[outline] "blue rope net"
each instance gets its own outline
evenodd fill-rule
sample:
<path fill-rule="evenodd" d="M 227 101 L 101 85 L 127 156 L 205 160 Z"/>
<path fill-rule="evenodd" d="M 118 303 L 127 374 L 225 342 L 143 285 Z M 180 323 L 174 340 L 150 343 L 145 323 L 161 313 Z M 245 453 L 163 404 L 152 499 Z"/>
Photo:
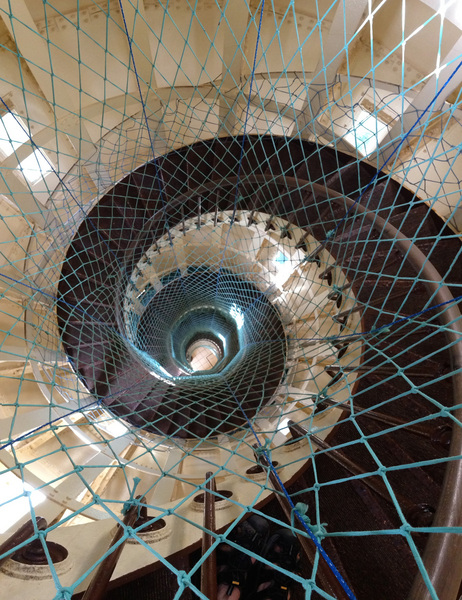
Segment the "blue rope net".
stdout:
<path fill-rule="evenodd" d="M 175 599 L 190 591 L 206 599 L 197 577 L 209 554 L 225 543 L 285 575 L 295 598 L 333 598 L 332 577 L 349 598 L 367 598 L 393 588 L 394 597 L 439 599 L 442 577 L 458 588 L 456 569 L 439 572 L 429 557 L 448 535 L 460 549 L 461 511 L 456 482 L 461 456 L 460 241 L 460 55 L 452 8 L 423 11 L 411 28 L 389 2 L 352 11 L 341 1 L 301 9 L 292 2 L 173 4 L 121 0 L 105 4 L 85 3 L 66 11 L 59 2 L 0 2 L 2 71 L 0 78 L 1 327 L 2 393 L 0 432 L 3 538 L 31 518 L 35 529 L 26 542 L 38 542 L 44 552 L 39 597 L 69 598 L 87 587 L 92 573 L 115 548 L 105 549 L 115 524 L 123 527 L 124 550 L 115 577 L 158 562 L 176 577 Z M 293 572 L 240 545 L 236 525 L 252 513 L 266 516 L 273 530 L 282 527 L 307 539 L 311 552 Z M 203 518 L 204 488 L 214 477 L 217 524 L 211 549 L 183 571 L 170 556 L 197 547 L 206 528 Z M 4 546 L 0 578 L 10 586 L 21 577 L 26 541 Z M 420 64 L 415 54 L 427 41 L 434 64 Z M 99 541 L 87 553 L 70 542 L 76 538 Z M 130 528 L 121 521 L 134 505 L 140 519 Z M 275 479 L 290 519 L 273 499 Z M 61 556 L 50 541 L 68 548 Z"/>

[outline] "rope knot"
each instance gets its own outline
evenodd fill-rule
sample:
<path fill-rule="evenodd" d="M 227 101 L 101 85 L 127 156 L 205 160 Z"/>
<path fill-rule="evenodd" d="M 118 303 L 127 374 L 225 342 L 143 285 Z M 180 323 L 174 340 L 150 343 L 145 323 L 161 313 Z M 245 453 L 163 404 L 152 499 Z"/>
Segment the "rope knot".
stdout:
<path fill-rule="evenodd" d="M 391 329 L 388 327 L 383 327 L 376 330 L 375 336 L 383 333 L 385 334 L 390 333 Z"/>
<path fill-rule="evenodd" d="M 309 528 L 311 525 L 310 519 L 307 514 L 308 509 L 308 505 L 299 501 L 292 509 L 291 514 L 291 524 L 290 526 L 293 534 L 295 537 L 295 516 L 297 515 L 300 520 L 306 523 Z"/>
<path fill-rule="evenodd" d="M 412 527 L 408 524 L 410 523 L 405 523 L 401 525 L 400 530 L 404 533 L 402 534 L 410 532 L 412 529 Z"/>
<path fill-rule="evenodd" d="M 123 504 L 122 513 L 124 516 L 128 513 L 133 506 L 138 506 L 138 518 L 140 513 L 141 508 L 141 504 L 139 499 L 134 498 L 135 491 L 137 487 L 141 480 L 139 477 L 133 478 L 134 485 L 131 491 L 129 499 Z"/>
<path fill-rule="evenodd" d="M 311 526 L 311 528 L 315 536 L 316 536 L 320 539 L 324 539 L 325 538 L 327 534 L 327 530 L 326 529 L 327 525 L 326 521 L 321 523 L 317 524 Z"/>
<path fill-rule="evenodd" d="M 189 575 L 184 571 L 182 571 L 182 570 L 178 572 L 177 578 L 179 586 L 188 587 L 191 583 Z"/>
<path fill-rule="evenodd" d="M 303 517 L 306 522 L 306 519 L 309 524 L 310 520 L 307 515 L 308 507 L 309 506 L 305 503 L 300 502 L 295 505 L 295 510 Z"/>
<path fill-rule="evenodd" d="M 136 537 L 136 533 L 134 529 L 131 527 L 125 527 L 125 531 L 128 537 L 130 538 L 134 538 Z"/>
<path fill-rule="evenodd" d="M 297 515 L 299 519 L 308 527 L 315 536 L 322 539 L 327 535 L 326 527 L 328 523 L 312 524 L 307 512 L 308 512 L 308 505 L 299 501 L 294 507 L 291 512 L 291 529 L 294 536 L 295 536 L 295 516 Z"/>
<path fill-rule="evenodd" d="M 271 454 L 271 446 L 270 448 L 271 443 L 270 440 L 266 439 L 264 444 L 261 445 L 255 448 L 254 450 L 257 457 L 263 456 L 268 459 L 270 463 L 272 463 Z"/>

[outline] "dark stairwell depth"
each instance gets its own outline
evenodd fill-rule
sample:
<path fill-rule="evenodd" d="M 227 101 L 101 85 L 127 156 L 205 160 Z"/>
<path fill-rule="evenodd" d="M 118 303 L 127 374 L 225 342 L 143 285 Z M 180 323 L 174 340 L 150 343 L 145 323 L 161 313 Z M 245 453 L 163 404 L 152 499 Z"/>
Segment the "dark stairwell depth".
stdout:
<path fill-rule="evenodd" d="M 199 438 L 248 427 L 241 409 L 252 419 L 270 402 L 287 371 L 287 340 L 280 310 L 248 275 L 216 268 L 220 255 L 184 270 L 168 268 L 159 290 L 137 289 L 132 274 L 153 256 L 167 251 L 157 247 L 163 238 L 178 245 L 189 227 L 199 231 L 205 215 L 213 215 L 215 224 L 235 209 L 229 226 L 250 227 L 254 215 L 267 214 L 266 230 L 270 232 L 277 217 L 289 223 L 281 238 L 293 236 L 292 227 L 305 233 L 295 240 L 307 263 L 321 263 L 322 250 L 329 250 L 333 262 L 324 265 L 319 280 L 330 286 L 334 267 L 339 265 L 346 279 L 330 291 L 336 307 L 333 320 L 341 326 L 335 344 L 337 356 L 323 367 L 331 380 L 315 399 L 314 414 L 321 415 L 336 406 L 335 386 L 352 369 L 358 374 L 338 423 L 322 444 L 310 430 L 309 419 L 293 435 L 294 442 L 307 433 L 316 452 L 289 490 L 294 501 L 307 503 L 311 520 L 327 523 L 327 531 L 358 532 L 358 536 L 327 536 L 324 545 L 358 599 L 407 598 L 418 570 L 408 539 L 393 532 L 402 528 L 402 520 L 424 531 L 412 533 L 412 544 L 423 554 L 442 490 L 452 424 L 443 411 L 453 405 L 450 349 L 438 324 L 438 310 L 424 311 L 437 302 L 426 285 L 428 264 L 434 265 L 456 297 L 462 280 L 459 241 L 428 206 L 390 178 L 339 152 L 294 139 L 249 136 L 245 141 L 242 165 L 238 173 L 241 138 L 225 138 L 196 143 L 147 163 L 123 179 L 96 204 L 70 244 L 59 285 L 58 317 L 64 346 L 79 377 L 93 394 L 135 427 L 159 435 Z M 108 594 L 111 599 L 173 597 L 176 583 L 168 584 L 164 567 L 148 576 L 149 588 L 163 588 L 162 596 L 146 589 L 141 579 Z M 216 347 L 218 365 L 195 374 L 185 358 L 190 344 L 209 335 Z M 360 365 L 337 362 L 350 352 L 354 338 L 346 336 L 348 321 L 359 312 L 364 339 Z M 383 218 L 427 257 L 419 270 L 412 262 L 412 253 L 393 243 L 393 234 L 386 234 L 379 220 Z M 131 285 L 144 305 L 141 317 L 132 312 L 128 326 L 124 295 Z M 276 519 L 285 519 L 275 498 L 262 510 Z M 247 315 L 242 331 L 237 331 L 231 312 Z M 308 233 L 318 240 L 319 248 L 311 253 L 304 242 Z M 344 196 L 358 203 L 360 210 L 346 202 Z M 233 351 L 224 364 L 219 366 L 231 346 Z M 195 310 L 194 318 L 186 319 L 187 310 Z M 354 305 L 345 303 L 353 291 Z M 380 219 L 368 219 L 363 209 Z M 235 194 L 236 180 L 240 185 L 238 199 Z M 303 597 L 300 587 L 293 597 Z"/>

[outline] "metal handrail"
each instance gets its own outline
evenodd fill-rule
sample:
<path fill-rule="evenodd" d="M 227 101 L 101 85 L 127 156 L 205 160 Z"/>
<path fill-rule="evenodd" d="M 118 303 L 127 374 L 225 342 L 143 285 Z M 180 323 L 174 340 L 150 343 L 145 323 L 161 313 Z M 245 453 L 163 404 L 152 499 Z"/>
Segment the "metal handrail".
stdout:
<path fill-rule="evenodd" d="M 436 304 L 446 304 L 437 310 L 439 319 L 444 328 L 451 360 L 453 391 L 453 404 L 460 407 L 451 412 L 457 421 L 462 422 L 462 323 L 461 314 L 452 294 L 437 270 L 420 249 L 389 222 L 352 199 L 322 185 L 295 177 L 284 176 L 279 179 L 269 174 L 259 174 L 246 177 L 244 183 L 281 183 L 287 187 L 310 189 L 313 202 L 320 200 L 330 200 L 362 215 L 370 223 L 371 227 L 382 233 L 387 238 L 393 240 L 394 247 L 398 248 L 414 271 L 421 276 L 421 281 Z M 457 577 L 448 577 L 448 571 L 454 563 L 455 558 L 462 556 L 462 536 L 447 532 L 441 533 L 431 533 L 427 542 L 423 558 L 423 565 L 439 600 L 454 600 L 457 595 L 460 582 Z M 433 522 L 433 528 L 462 528 L 462 460 L 449 460 L 446 467 L 442 489 Z M 420 570 L 417 575 L 410 593 L 408 600 L 431 600 L 432 596 Z M 462 455 L 462 427 L 453 427 L 449 456 L 457 457 Z M 235 184 L 237 177 L 229 177 L 219 180 L 211 180 L 196 189 L 209 189 L 221 184 Z"/>
<path fill-rule="evenodd" d="M 448 303 L 438 310 L 440 321 L 444 328 L 451 360 L 453 389 L 453 403 L 460 406 L 462 399 L 462 331 L 461 314 L 452 294 L 435 267 L 427 259 L 424 253 L 396 228 L 375 213 L 349 198 L 316 184 L 310 184 L 315 188 L 322 188 L 327 197 L 338 203 L 344 203 L 353 210 L 361 214 L 370 222 L 372 226 L 394 242 L 394 246 L 398 248 L 415 271 L 422 276 L 422 283 L 437 304 Z M 448 570 L 455 560 L 462 555 L 462 536 L 446 532 L 430 534 L 423 557 L 423 564 L 439 600 L 454 600 L 458 592 L 460 581 L 455 577 L 448 577 Z M 462 460 L 452 460 L 447 463 L 443 485 L 433 523 L 433 527 L 462 527 Z M 431 600 L 432 596 L 420 571 L 414 582 L 408 600 Z M 449 456 L 462 456 L 462 427 L 453 427 Z M 462 408 L 458 408 L 452 413 L 457 421 L 462 422 Z"/>

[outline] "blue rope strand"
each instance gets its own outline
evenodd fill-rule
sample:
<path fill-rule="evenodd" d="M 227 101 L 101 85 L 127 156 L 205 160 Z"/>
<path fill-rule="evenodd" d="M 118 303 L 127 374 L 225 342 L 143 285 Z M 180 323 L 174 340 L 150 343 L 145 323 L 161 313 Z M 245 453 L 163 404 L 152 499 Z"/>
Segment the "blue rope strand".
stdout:
<path fill-rule="evenodd" d="M 227 381 L 225 382 L 228 387 L 240 409 L 251 431 L 257 442 L 259 452 L 264 455 L 269 465 L 272 472 L 275 476 L 291 508 L 292 513 L 296 515 L 303 528 L 314 543 L 317 549 L 326 562 L 344 590 L 350 600 L 356 600 L 355 596 L 333 562 L 328 555 L 294 504 L 287 490 L 278 475 L 276 470 L 266 449 L 261 443 L 259 438 L 253 427 L 251 422 L 234 392 Z"/>

